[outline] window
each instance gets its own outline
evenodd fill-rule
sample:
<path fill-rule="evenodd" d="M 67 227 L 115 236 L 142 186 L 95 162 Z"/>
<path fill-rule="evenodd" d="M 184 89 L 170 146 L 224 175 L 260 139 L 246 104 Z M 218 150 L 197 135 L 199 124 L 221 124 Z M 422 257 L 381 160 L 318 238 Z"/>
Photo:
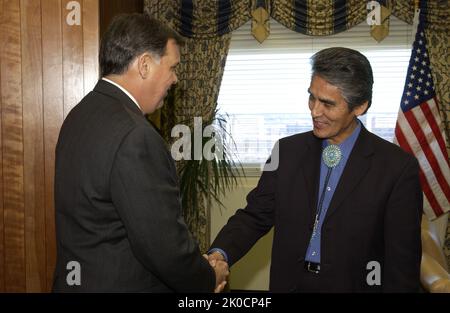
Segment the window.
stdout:
<path fill-rule="evenodd" d="M 228 126 L 236 145 L 235 153 L 240 161 L 247 167 L 259 167 L 269 156 L 274 144 L 278 139 L 294 134 L 311 130 L 312 124 L 308 107 L 308 89 L 310 81 L 310 57 L 316 52 L 324 48 L 335 46 L 343 46 L 355 49 L 363 53 L 371 63 L 374 74 L 373 100 L 371 107 L 366 115 L 362 116 L 361 120 L 369 130 L 388 140 L 392 141 L 410 55 L 412 39 L 411 34 L 413 27 L 391 16 L 390 23 L 390 35 L 378 44 L 369 34 L 369 27 L 365 22 L 337 35 L 322 37 L 312 37 L 296 33 L 271 20 L 271 33 L 264 43 L 260 44 L 252 37 L 249 22 L 233 33 L 231 43 L 218 100 L 219 111 L 228 115 Z"/>

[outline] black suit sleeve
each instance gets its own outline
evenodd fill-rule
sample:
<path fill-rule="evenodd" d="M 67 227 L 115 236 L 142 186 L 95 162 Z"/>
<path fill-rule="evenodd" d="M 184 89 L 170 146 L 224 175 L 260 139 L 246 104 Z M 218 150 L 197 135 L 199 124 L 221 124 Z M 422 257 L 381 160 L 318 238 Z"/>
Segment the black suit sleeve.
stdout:
<path fill-rule="evenodd" d="M 416 158 L 410 158 L 397 181 L 395 186 L 389 198 L 385 213 L 384 227 L 385 255 L 384 266 L 381 268 L 382 272 L 382 286 L 383 292 L 419 292 L 421 249 L 421 221 L 423 202 L 422 194 L 419 177 L 419 167 Z"/>
<path fill-rule="evenodd" d="M 141 126 L 132 130 L 123 141 L 116 155 L 111 175 L 110 185 L 113 202 L 125 226 L 133 252 L 138 260 L 151 272 L 176 292 L 213 292 L 215 285 L 215 273 L 206 260 L 202 257 L 197 244 L 190 234 L 182 216 L 175 168 L 162 140 L 153 129 Z"/>
<path fill-rule="evenodd" d="M 254 244 L 272 228 L 274 224 L 275 212 L 275 202 L 277 171 L 264 171 L 256 187 L 247 196 L 247 206 L 243 209 L 238 209 L 235 214 L 229 219 L 227 223 L 221 230 L 212 244 L 211 248 L 219 248 L 225 251 L 227 255 L 230 267 L 248 252 Z"/>

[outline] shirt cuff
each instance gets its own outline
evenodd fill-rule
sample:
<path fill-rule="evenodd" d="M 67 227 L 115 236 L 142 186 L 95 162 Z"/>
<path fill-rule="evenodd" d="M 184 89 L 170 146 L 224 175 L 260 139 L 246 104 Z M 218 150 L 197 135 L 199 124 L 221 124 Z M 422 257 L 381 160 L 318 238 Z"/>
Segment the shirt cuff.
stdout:
<path fill-rule="evenodd" d="M 221 253 L 224 258 L 225 262 L 229 263 L 228 262 L 228 257 L 226 253 L 222 249 L 218 248 L 212 248 L 214 249 L 210 249 L 207 253 L 208 255 L 214 253 L 214 252 L 218 252 Z"/>

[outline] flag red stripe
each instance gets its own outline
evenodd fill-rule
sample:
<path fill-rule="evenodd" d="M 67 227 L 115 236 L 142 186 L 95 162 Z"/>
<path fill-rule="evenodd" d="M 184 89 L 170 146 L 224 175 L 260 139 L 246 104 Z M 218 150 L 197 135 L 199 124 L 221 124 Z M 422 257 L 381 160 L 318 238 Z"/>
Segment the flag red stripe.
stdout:
<path fill-rule="evenodd" d="M 428 104 L 429 103 L 425 103 L 420 106 L 432 130 L 434 135 L 437 140 L 443 155 L 444 156 L 447 163 L 447 165 L 449 165 L 448 156 L 443 137 L 432 111 L 431 110 Z M 434 99 L 435 103 L 437 103 L 437 99 L 435 97 Z"/>
<path fill-rule="evenodd" d="M 430 205 L 434 212 L 436 216 L 443 214 L 443 210 L 430 187 L 428 182 L 423 172 L 421 166 L 419 170 L 419 175 L 421 183 L 422 189 L 430 204 Z M 398 122 L 395 129 L 395 134 L 399 144 L 404 150 L 412 154 L 414 154 L 402 131 Z"/>
<path fill-rule="evenodd" d="M 437 217 L 443 214 L 444 213 L 442 208 L 438 202 L 434 194 L 429 185 L 424 173 L 420 167 L 419 173 L 422 189 L 428 200 L 434 212 Z"/>
<path fill-rule="evenodd" d="M 396 137 L 400 147 L 407 152 L 413 155 L 414 155 L 414 153 L 411 148 L 404 135 L 398 122 L 396 124 L 395 133 L 395 137 Z"/>
<path fill-rule="evenodd" d="M 444 194 L 448 201 L 450 201 L 450 187 L 447 182 L 441 171 L 437 160 L 430 146 L 429 146 L 425 136 L 412 111 L 411 110 L 403 113 L 409 123 L 425 155 L 426 156 L 436 178 Z"/>

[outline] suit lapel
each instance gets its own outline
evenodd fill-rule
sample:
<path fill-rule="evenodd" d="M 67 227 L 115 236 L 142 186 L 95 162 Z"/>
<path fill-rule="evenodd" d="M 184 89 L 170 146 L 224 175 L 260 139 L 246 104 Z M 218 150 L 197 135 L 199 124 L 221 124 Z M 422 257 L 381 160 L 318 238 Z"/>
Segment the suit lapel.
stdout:
<path fill-rule="evenodd" d="M 302 171 L 307 189 L 307 194 L 309 202 L 310 216 L 314 217 L 317 206 L 318 191 L 320 174 L 320 159 L 322 148 L 321 140 L 316 138 L 312 133 L 308 141 L 308 150 L 305 156 L 301 162 Z"/>
<path fill-rule="evenodd" d="M 371 166 L 371 156 L 374 152 L 371 143 L 371 139 L 367 130 L 362 126 L 360 134 L 351 153 L 332 199 L 326 215 L 326 220 L 338 209 L 341 204 L 356 188 Z"/>

